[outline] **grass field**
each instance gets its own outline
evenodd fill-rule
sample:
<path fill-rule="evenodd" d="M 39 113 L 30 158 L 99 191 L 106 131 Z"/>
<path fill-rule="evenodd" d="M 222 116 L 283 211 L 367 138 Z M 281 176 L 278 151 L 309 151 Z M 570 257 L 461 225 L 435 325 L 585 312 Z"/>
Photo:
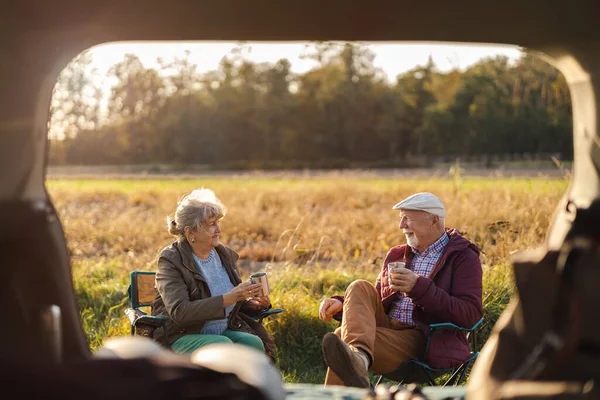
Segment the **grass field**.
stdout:
<path fill-rule="evenodd" d="M 265 325 L 275 338 L 278 349 L 279 365 L 287 382 L 320 383 L 326 373 L 320 347 L 321 336 L 335 328 L 334 323 L 323 323 L 317 319 L 317 308 L 323 297 L 341 293 L 349 283 L 358 278 L 374 280 L 381 266 L 382 258 L 390 247 L 405 242 L 397 224 L 397 212 L 390 209 L 397 201 L 417 191 L 433 191 L 445 202 L 447 209 L 447 226 L 456 228 L 481 247 L 484 270 L 484 316 L 486 320 L 480 336 L 485 339 L 498 316 L 506 305 L 512 292 L 511 253 L 542 244 L 553 210 L 569 184 L 567 180 L 527 179 L 386 179 L 358 177 L 266 178 L 232 177 L 228 179 L 94 180 L 47 180 L 47 186 L 65 229 L 72 261 L 73 277 L 81 311 L 81 319 L 92 349 L 96 349 L 106 337 L 129 334 L 129 322 L 122 312 L 127 305 L 127 286 L 131 270 L 154 270 L 157 254 L 173 240 L 166 231 L 166 216 L 173 214 L 178 199 L 193 189 L 203 186 L 214 190 L 229 209 L 222 226 L 222 241 L 240 253 L 242 278 L 247 278 L 252 270 L 265 269 L 270 273 L 273 306 L 285 308 L 286 312 L 269 320 Z"/>

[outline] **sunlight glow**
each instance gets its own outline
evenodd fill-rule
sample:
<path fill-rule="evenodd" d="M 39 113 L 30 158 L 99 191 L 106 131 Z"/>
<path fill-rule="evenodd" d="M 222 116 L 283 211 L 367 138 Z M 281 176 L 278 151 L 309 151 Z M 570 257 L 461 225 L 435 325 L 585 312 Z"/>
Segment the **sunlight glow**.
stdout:
<path fill-rule="evenodd" d="M 157 59 L 161 58 L 165 61 L 171 61 L 176 58 L 184 58 L 186 49 L 190 51 L 190 60 L 196 64 L 200 73 L 217 69 L 220 60 L 241 44 L 247 47 L 244 57 L 253 62 L 264 62 L 273 63 L 282 58 L 287 58 L 291 63 L 293 72 L 300 73 L 306 72 L 317 65 L 316 61 L 303 57 L 311 52 L 311 44 L 292 42 L 288 43 L 200 42 L 129 42 L 127 43 L 109 43 L 94 47 L 90 51 L 93 57 L 93 67 L 103 74 L 113 65 L 122 60 L 126 53 L 136 54 L 146 67 L 158 67 Z M 383 70 L 390 81 L 394 81 L 396 76 L 417 66 L 426 64 L 430 55 L 440 71 L 447 71 L 455 68 L 464 69 L 483 58 L 504 55 L 513 60 L 519 57 L 521 51 L 517 46 L 495 45 L 420 43 L 370 43 L 366 46 L 375 53 L 374 66 Z M 106 86 L 110 86 L 110 82 L 105 82 Z"/>

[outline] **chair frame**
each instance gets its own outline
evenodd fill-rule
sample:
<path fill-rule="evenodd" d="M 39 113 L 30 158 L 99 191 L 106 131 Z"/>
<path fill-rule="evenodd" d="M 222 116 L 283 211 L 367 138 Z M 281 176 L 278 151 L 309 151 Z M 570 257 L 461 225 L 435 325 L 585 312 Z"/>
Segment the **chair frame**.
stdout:
<path fill-rule="evenodd" d="M 139 275 L 150 275 L 155 276 L 157 272 L 145 271 L 132 271 L 130 275 L 130 285 L 128 291 L 131 307 L 124 311 L 129 318 L 131 323 L 131 336 L 135 335 L 137 331 L 137 327 L 138 323 L 145 324 L 156 327 L 165 326 L 168 318 L 148 315 L 143 311 L 139 307 L 146 307 L 151 305 L 151 303 L 142 303 L 139 299 L 139 292 L 136 278 Z M 260 324 L 261 324 L 266 317 L 284 312 L 284 309 L 280 308 L 276 309 L 270 309 L 263 312 L 259 315 L 252 318 Z M 168 346 L 168 334 L 165 328 L 164 337 L 164 344 Z"/>
<path fill-rule="evenodd" d="M 261 325 L 264 319 L 265 318 L 271 315 L 275 315 L 284 312 L 284 309 L 280 308 L 276 308 L 278 309 L 270 309 L 263 312 L 256 318 L 253 318 Z"/>
<path fill-rule="evenodd" d="M 124 311 L 129 318 L 131 323 L 131 334 L 132 336 L 136 334 L 138 324 L 144 324 L 156 327 L 165 327 L 166 325 L 167 319 L 163 317 L 147 315 L 144 311 L 140 310 L 140 307 L 147 307 L 151 305 L 151 303 L 142 303 L 139 299 L 139 290 L 137 282 L 137 275 L 151 275 L 155 276 L 156 272 L 142 271 L 132 271 L 130 275 L 130 285 L 128 291 L 131 307 Z M 168 334 L 165 328 L 164 337 L 164 344 L 168 346 Z"/>
<path fill-rule="evenodd" d="M 445 331 L 463 331 L 467 333 L 467 338 L 470 342 L 471 348 L 471 355 L 457 367 L 440 369 L 441 368 L 433 368 L 426 363 L 417 359 L 412 359 L 399 366 L 396 370 L 380 375 L 375 386 L 379 384 L 383 378 L 395 381 L 401 384 L 408 383 L 427 383 L 435 387 L 435 379 L 445 374 L 451 373 L 450 378 L 443 384 L 443 388 L 453 382 L 453 386 L 457 386 L 461 384 L 464 379 L 469 368 L 474 362 L 478 356 L 476 332 L 483 322 L 483 317 L 473 327 L 469 328 L 461 327 L 452 323 L 438 323 L 429 325 L 430 330 L 428 335 L 424 354 L 422 358 L 426 359 L 429 352 L 431 337 L 435 334 Z M 410 379 L 415 377 L 417 379 Z"/>

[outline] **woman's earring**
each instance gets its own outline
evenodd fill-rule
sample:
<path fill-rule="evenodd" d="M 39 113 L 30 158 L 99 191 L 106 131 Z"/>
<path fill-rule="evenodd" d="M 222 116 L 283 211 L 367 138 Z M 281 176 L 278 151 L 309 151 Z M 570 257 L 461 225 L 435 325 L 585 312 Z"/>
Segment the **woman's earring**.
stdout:
<path fill-rule="evenodd" d="M 196 238 L 192 237 L 191 242 L 194 243 L 195 243 L 195 239 Z"/>

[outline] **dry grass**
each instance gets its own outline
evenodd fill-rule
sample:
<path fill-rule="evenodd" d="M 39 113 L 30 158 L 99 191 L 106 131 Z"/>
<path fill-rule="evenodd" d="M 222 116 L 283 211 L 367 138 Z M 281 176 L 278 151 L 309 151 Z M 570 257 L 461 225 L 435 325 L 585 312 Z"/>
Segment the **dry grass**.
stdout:
<path fill-rule="evenodd" d="M 272 301 L 286 309 L 286 313 L 267 322 L 268 328 L 275 336 L 279 351 L 280 366 L 288 381 L 320 382 L 324 374 L 319 345 L 322 334 L 334 326 L 321 323 L 316 317 L 316 308 L 322 297 L 340 292 L 356 277 L 374 280 L 388 247 L 404 242 L 397 225 L 397 213 L 390 209 L 397 201 L 417 191 L 431 191 L 444 200 L 448 210 L 447 225 L 456 228 L 481 247 L 485 270 L 484 293 L 487 325 L 483 333 L 486 337 L 491 326 L 506 304 L 512 291 L 510 264 L 510 253 L 542 244 L 553 211 L 569 182 L 562 180 L 486 180 L 482 179 L 446 180 L 406 180 L 366 178 L 233 178 L 229 179 L 165 180 L 49 180 L 47 185 L 65 228 L 84 325 L 93 349 L 100 345 L 104 337 L 128 333 L 128 323 L 123 316 L 129 272 L 133 270 L 153 270 L 158 252 L 172 241 L 166 230 L 165 217 L 175 210 L 177 199 L 194 189 L 203 186 L 213 189 L 230 210 L 223 223 L 223 241 L 241 254 L 244 274 L 271 261 L 270 271 L 275 288 Z"/>

